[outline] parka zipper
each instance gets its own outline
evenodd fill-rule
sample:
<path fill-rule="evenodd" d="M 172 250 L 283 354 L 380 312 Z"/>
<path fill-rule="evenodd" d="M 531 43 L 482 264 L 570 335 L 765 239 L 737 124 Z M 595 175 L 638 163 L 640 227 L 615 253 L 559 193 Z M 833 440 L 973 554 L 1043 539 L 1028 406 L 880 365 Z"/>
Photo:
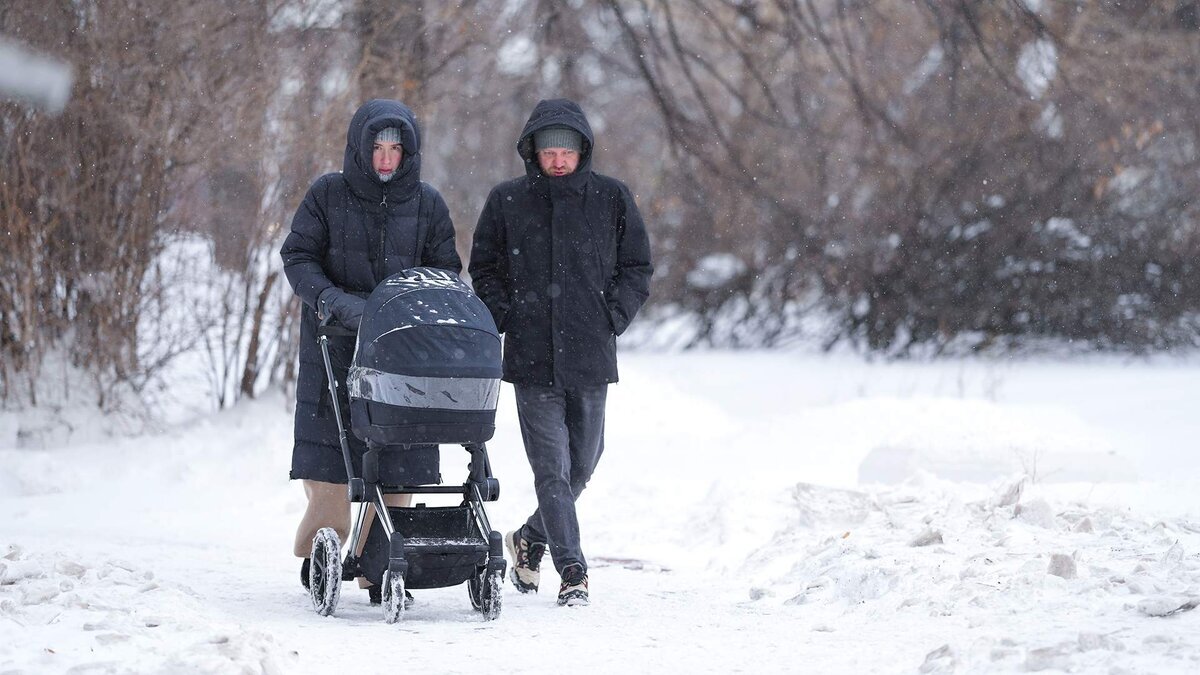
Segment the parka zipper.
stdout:
<path fill-rule="evenodd" d="M 387 195 L 385 191 L 381 202 L 380 241 L 379 253 L 378 257 L 380 268 L 373 271 L 373 276 L 379 277 L 380 270 L 387 270 L 386 255 L 387 217 Z M 382 280 L 377 278 L 376 283 Z"/>

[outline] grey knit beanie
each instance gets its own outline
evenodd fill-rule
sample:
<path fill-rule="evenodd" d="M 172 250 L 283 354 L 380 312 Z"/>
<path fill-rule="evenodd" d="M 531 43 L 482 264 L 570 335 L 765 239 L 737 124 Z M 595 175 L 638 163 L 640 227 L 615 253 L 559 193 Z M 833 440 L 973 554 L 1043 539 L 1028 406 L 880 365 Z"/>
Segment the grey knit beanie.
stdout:
<path fill-rule="evenodd" d="M 400 129 L 395 127 L 387 127 L 378 132 L 374 140 L 376 142 L 380 142 L 401 143 L 401 138 Z"/>
<path fill-rule="evenodd" d="M 561 125 L 556 125 L 539 130 L 534 133 L 534 145 L 535 151 L 551 148 L 561 148 L 578 152 L 582 152 L 583 136 L 577 130 Z"/>

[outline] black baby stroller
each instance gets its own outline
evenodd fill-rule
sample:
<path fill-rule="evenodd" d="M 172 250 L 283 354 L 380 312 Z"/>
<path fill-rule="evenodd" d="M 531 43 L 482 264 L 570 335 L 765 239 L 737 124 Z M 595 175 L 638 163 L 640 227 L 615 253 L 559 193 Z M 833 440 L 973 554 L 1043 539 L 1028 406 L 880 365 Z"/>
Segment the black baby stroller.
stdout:
<path fill-rule="evenodd" d="M 341 582 L 362 576 L 381 587 L 385 620 L 391 624 L 403 616 L 406 589 L 437 588 L 467 583 L 472 606 L 489 620 L 499 616 L 505 566 L 500 533 L 491 529 L 482 503 L 498 499 L 499 483 L 492 477 L 484 442 L 492 438 L 501 372 L 500 338 L 487 307 L 456 274 L 420 266 L 389 277 L 367 298 L 347 382 L 353 433 L 367 445 L 360 476 L 355 474 L 340 405 L 333 405 L 348 477 L 348 498 L 356 507 L 347 558 L 341 560 L 341 543 L 333 528 L 324 528 L 315 535 L 311 552 L 310 595 L 319 615 L 332 615 L 338 602 Z M 382 485 L 379 476 L 380 453 L 401 452 L 416 444 L 461 444 L 470 454 L 468 479 L 461 486 Z M 462 504 L 450 507 L 386 507 L 384 494 L 462 494 Z M 338 402 L 338 388 L 330 361 L 328 337 L 355 333 L 330 324 L 327 318 L 318 330 L 331 396 Z M 360 556 L 356 556 L 370 503 L 377 513 Z"/>

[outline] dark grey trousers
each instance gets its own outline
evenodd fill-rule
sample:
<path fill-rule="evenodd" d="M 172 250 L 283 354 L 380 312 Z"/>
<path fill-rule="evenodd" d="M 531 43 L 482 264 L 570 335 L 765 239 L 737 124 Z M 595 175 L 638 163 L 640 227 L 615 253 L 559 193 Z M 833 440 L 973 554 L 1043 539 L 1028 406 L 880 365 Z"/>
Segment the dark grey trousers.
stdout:
<path fill-rule="evenodd" d="M 568 564 L 580 564 L 586 572 L 587 566 L 581 547 L 575 503 L 586 486 L 602 453 L 607 385 L 589 387 L 565 388 L 527 385 L 515 385 L 515 392 L 519 421 L 527 456 L 533 472 L 538 507 L 525 523 L 523 534 L 528 541 L 546 543 L 556 569 L 561 573 Z"/>

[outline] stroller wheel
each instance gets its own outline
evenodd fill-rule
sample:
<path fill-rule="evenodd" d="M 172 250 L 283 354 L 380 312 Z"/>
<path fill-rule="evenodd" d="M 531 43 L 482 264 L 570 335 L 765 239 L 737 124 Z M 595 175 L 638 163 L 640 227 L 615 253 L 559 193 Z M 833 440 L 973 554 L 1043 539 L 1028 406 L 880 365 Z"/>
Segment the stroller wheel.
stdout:
<path fill-rule="evenodd" d="M 482 567 L 468 579 L 468 588 L 473 608 L 481 613 L 484 619 L 489 621 L 498 618 L 502 607 L 501 594 L 501 587 L 503 583 L 503 570 L 497 570 L 489 571 L 486 567 Z"/>
<path fill-rule="evenodd" d="M 390 569 L 384 572 L 382 595 L 382 604 L 385 622 L 390 624 L 398 622 L 403 616 L 405 609 L 405 584 L 403 576 L 399 574 L 394 574 Z"/>
<path fill-rule="evenodd" d="M 335 610 L 340 596 L 341 578 L 340 540 L 333 528 L 323 528 L 314 536 L 311 553 L 311 563 L 309 573 L 309 591 L 314 608 L 319 615 L 330 616 Z"/>

